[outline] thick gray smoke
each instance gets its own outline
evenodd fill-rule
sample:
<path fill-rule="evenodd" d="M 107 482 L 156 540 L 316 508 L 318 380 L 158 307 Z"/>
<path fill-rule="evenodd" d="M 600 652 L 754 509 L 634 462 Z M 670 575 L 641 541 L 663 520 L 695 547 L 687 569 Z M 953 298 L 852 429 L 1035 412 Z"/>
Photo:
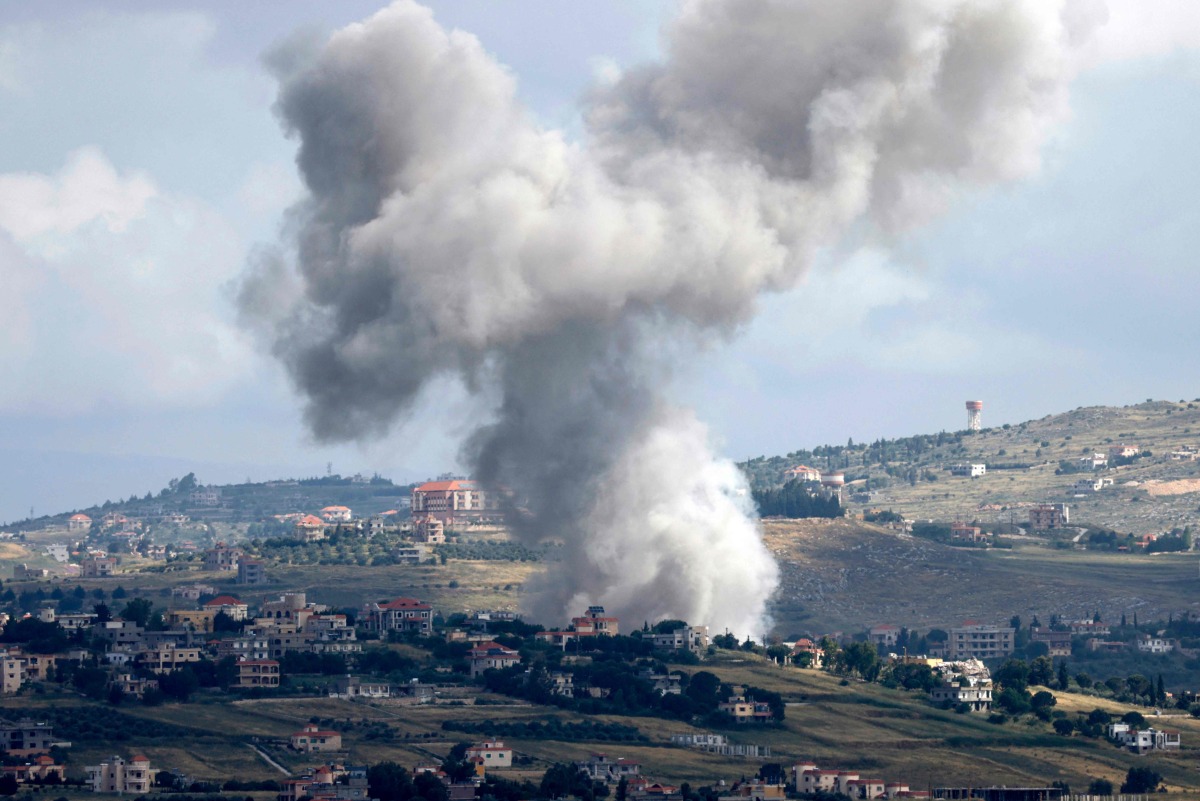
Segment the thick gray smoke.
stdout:
<path fill-rule="evenodd" d="M 1066 49 L 1077 36 L 1054 3 L 743 0 L 686 2 L 664 36 L 665 61 L 636 69 L 588 94 L 584 142 L 538 126 L 516 100 L 514 78 L 470 34 L 442 29 L 428 10 L 405 0 L 337 33 L 316 52 L 284 54 L 278 112 L 300 144 L 298 162 L 310 195 L 295 211 L 285 258 L 252 270 L 242 288 L 242 309 L 264 330 L 306 401 L 306 417 L 318 439 L 339 440 L 383 432 L 403 416 L 430 380 L 450 374 L 496 404 L 494 421 L 476 431 L 464 448 L 480 480 L 510 489 L 523 506 L 512 518 L 518 537 L 563 539 L 567 563 L 547 575 L 530 602 L 542 620 L 555 621 L 597 602 L 633 620 L 679 617 L 744 634 L 762 634 L 778 570 L 759 536 L 741 475 L 711 451 L 706 430 L 688 411 L 667 403 L 660 391 L 680 353 L 751 318 L 760 293 L 792 287 L 819 248 L 835 245 L 851 225 L 888 234 L 932 217 L 966 184 L 1010 179 L 1034 170 L 1046 131 L 1065 113 Z"/>

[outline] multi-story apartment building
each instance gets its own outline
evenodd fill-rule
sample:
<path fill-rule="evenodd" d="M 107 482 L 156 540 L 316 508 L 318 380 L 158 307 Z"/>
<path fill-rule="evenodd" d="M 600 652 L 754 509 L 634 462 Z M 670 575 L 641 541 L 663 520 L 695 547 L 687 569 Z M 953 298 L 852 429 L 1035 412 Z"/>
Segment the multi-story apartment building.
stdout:
<path fill-rule="evenodd" d="M 240 558 L 244 555 L 244 551 L 239 547 L 227 545 L 219 541 L 214 547 L 205 551 L 204 569 L 208 571 L 233 571 L 237 569 Z"/>
<path fill-rule="evenodd" d="M 144 795 L 150 792 L 155 772 L 151 769 L 149 758 L 138 754 L 127 762 L 118 756 L 114 756 L 99 765 L 87 767 L 88 779 L 93 792 L 122 794 L 127 793 Z"/>
<path fill-rule="evenodd" d="M 1029 508 L 1029 518 L 1030 528 L 1034 530 L 1048 530 L 1062 527 L 1069 522 L 1069 507 L 1065 504 L 1043 504 Z"/>
<path fill-rule="evenodd" d="M 429 604 L 413 598 L 398 598 L 391 601 L 366 604 L 359 619 L 368 630 L 381 632 L 396 631 L 414 631 L 424 634 L 430 633 L 432 629 L 433 610 Z"/>
<path fill-rule="evenodd" d="M 237 663 L 238 674 L 236 686 L 243 688 L 253 688 L 257 687 L 272 688 L 278 688 L 280 683 L 280 667 L 278 661 L 266 659 L 258 660 L 244 660 Z"/>
<path fill-rule="evenodd" d="M 969 623 L 960 627 L 949 629 L 946 647 L 946 659 L 953 661 L 972 659 L 987 659 L 1006 656 L 1012 654 L 1014 649 L 1014 628 L 976 623 Z"/>

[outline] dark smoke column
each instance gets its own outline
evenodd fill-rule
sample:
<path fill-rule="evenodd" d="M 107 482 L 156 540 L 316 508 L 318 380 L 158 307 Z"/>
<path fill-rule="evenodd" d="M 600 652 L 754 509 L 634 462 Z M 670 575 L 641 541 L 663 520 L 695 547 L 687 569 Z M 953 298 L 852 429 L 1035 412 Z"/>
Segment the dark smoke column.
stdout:
<path fill-rule="evenodd" d="M 245 318 L 263 331 L 305 400 L 306 419 L 318 439 L 341 440 L 387 431 L 434 379 L 451 375 L 494 404 L 495 416 L 463 445 L 479 479 L 509 488 L 525 507 L 511 518 L 517 535 L 528 541 L 564 540 L 567 561 L 537 588 L 532 610 L 551 621 L 594 602 L 634 619 L 677 617 L 742 634 L 762 634 L 778 572 L 758 533 L 743 479 L 729 462 L 713 456 L 703 424 L 662 396 L 673 360 L 750 320 L 759 294 L 792 286 L 820 247 L 833 245 L 855 220 L 891 232 L 935 215 L 968 183 L 1016 177 L 1035 167 L 1042 135 L 1066 108 L 1062 43 L 1072 38 L 1053 3 L 801 2 L 797 0 L 693 0 L 666 33 L 666 61 L 634 70 L 590 95 L 584 143 L 535 125 L 516 101 L 513 78 L 469 34 L 441 29 L 428 10 L 406 0 L 336 34 L 316 53 L 278 52 L 281 120 L 300 143 L 298 163 L 308 191 L 279 254 L 254 266 L 241 289 Z"/>

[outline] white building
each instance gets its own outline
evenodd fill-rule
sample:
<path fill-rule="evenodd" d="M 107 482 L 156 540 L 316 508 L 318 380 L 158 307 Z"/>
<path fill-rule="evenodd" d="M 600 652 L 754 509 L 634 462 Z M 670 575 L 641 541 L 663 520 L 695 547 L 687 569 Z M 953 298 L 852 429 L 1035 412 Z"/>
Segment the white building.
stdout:
<path fill-rule="evenodd" d="M 951 466 L 950 471 L 952 475 L 956 476 L 971 477 L 971 478 L 984 476 L 986 473 L 986 464 L 969 463 L 971 464 L 958 464 Z"/>
<path fill-rule="evenodd" d="M 128 793 L 143 795 L 149 793 L 155 772 L 151 769 L 149 758 L 138 754 L 127 762 L 117 755 L 99 765 L 86 767 L 92 792 L 121 794 Z"/>

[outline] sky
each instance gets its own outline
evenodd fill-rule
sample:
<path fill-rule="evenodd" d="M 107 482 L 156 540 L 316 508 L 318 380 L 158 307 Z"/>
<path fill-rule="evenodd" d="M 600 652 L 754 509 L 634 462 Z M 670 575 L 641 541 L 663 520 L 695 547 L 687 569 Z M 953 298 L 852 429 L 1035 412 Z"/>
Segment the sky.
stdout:
<path fill-rule="evenodd" d="M 351 445 L 317 446 L 300 422 L 300 405 L 280 368 L 236 322 L 234 290 L 254 254 L 277 239 L 287 210 L 304 192 L 294 163 L 296 143 L 285 136 L 273 111 L 276 86 L 263 57 L 289 38 L 318 37 L 374 13 L 380 3 L 66 3 L 0 6 L 0 286 L 6 299 L 0 333 L 0 522 L 158 490 L 186 471 L 212 483 L 336 472 L 378 472 L 403 482 L 461 470 L 457 443 L 485 410 L 450 382 L 430 389 L 407 421 L 384 436 Z M 1067 120 L 1050 136 L 1033 176 L 958 196 L 948 214 L 890 241 L 863 232 L 824 254 L 798 287 L 763 299 L 757 317 L 727 339 L 687 355 L 671 393 L 708 424 L 719 451 L 738 460 L 840 442 L 962 428 L 965 399 L 983 398 L 985 425 L 1017 422 L 1082 406 L 1200 397 L 1194 254 L 1200 237 L 1200 146 L 1200 12 L 1194 4 L 1161 2 L 1110 4 L 1107 23 L 1079 56 Z M 659 28 L 675 9 L 671 2 L 562 3 L 461 0 L 430 4 L 442 25 L 469 31 L 517 77 L 520 97 L 542 125 L 580 134 L 579 99 L 592 83 L 659 56 Z"/>

